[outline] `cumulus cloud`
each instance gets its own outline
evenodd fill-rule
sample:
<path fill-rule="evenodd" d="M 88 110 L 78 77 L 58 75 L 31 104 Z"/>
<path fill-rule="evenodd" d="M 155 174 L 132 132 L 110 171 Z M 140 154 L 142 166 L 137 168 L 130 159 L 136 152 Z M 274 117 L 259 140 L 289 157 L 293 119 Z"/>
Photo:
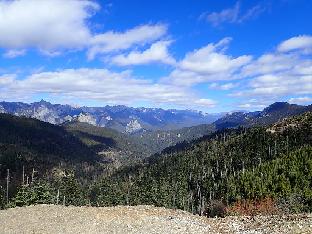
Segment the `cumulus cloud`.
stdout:
<path fill-rule="evenodd" d="M 238 84 L 232 83 L 219 84 L 215 82 L 213 84 L 212 82 L 209 86 L 210 89 L 221 90 L 229 90 L 234 88 L 238 86 Z"/>
<path fill-rule="evenodd" d="M 215 101 L 211 99 L 207 99 L 201 98 L 202 99 L 198 99 L 194 100 L 195 107 L 196 105 L 199 106 L 209 107 L 213 107 L 217 104 L 216 103 Z"/>
<path fill-rule="evenodd" d="M 304 35 L 300 36 L 294 37 L 282 42 L 278 47 L 278 51 L 281 52 L 287 52 L 296 50 L 300 50 L 304 52 L 305 53 L 312 53 L 312 36 Z"/>
<path fill-rule="evenodd" d="M 175 64 L 175 60 L 170 54 L 168 51 L 168 47 L 171 43 L 171 41 L 158 41 L 153 44 L 146 50 L 142 52 L 138 51 L 133 51 L 128 54 L 124 55 L 125 54 L 118 55 L 112 58 L 111 59 L 111 63 L 122 66 L 131 65 L 147 64 L 156 62 L 173 65 Z"/>
<path fill-rule="evenodd" d="M 298 55 L 288 54 L 284 54 L 268 53 L 270 54 L 266 54 L 262 55 L 251 63 L 243 67 L 242 72 L 243 76 L 248 77 L 246 76 L 251 76 L 267 74 L 279 72 L 292 69 L 299 63 L 294 63 L 294 61 L 298 59 Z"/>
<path fill-rule="evenodd" d="M 269 103 L 265 105 L 266 104 L 260 104 L 257 100 L 254 104 L 253 102 L 249 103 L 240 104 L 239 103 L 238 108 L 246 110 L 252 110 L 259 109 L 257 110 L 265 108 L 268 104 L 272 104 L 270 103 Z"/>
<path fill-rule="evenodd" d="M 120 32 L 112 31 L 96 33 L 91 33 L 89 20 L 100 8 L 99 4 L 91 0 L 46 0 L 42 1 L 34 0 L 18 0 L 12 1 L 0 0 L 0 47 L 9 50 L 2 56 L 11 58 L 25 54 L 27 48 L 34 48 L 45 55 L 55 57 L 65 50 L 78 50 L 82 49 L 87 50 L 87 55 L 89 59 L 93 59 L 98 55 L 121 51 L 133 48 L 135 46 L 143 46 L 152 43 L 166 35 L 167 31 L 167 26 L 163 24 L 153 24 L 142 25 Z"/>
<path fill-rule="evenodd" d="M 167 32 L 167 26 L 162 24 L 158 24 L 154 25 L 145 25 L 139 26 L 121 33 L 112 31 L 97 35 L 94 36 L 91 41 L 91 47 L 88 53 L 88 58 L 92 59 L 98 54 L 108 53 L 108 52 L 124 50 L 136 45 L 141 45 L 141 46 L 154 41 L 164 36 Z"/>
<path fill-rule="evenodd" d="M 6 75 L 1 75 L 0 78 L 0 85 L 4 86 L 2 87 L 4 88 L 6 86 L 11 85 L 14 81 L 16 77 L 16 75 L 10 74 L 4 74 Z"/>
<path fill-rule="evenodd" d="M 78 48 L 83 46 L 90 40 L 91 35 L 86 23 L 86 20 L 91 16 L 93 11 L 99 9 L 99 5 L 92 1 L 86 0 L 77 1 L 75 0 L 69 0 L 65 1 L 61 0 L 47 0 L 43 1 L 31 0 L 21 0 L 17 1 L 0 1 L 0 47 L 12 49 L 22 49 L 32 47 L 48 50 L 53 50 L 57 48 Z"/>
<path fill-rule="evenodd" d="M 239 72 L 242 67 L 247 64 L 252 60 L 252 57 L 247 55 L 243 55 L 236 58 L 225 54 L 226 49 L 228 45 L 231 40 L 230 38 L 225 38 L 215 44 L 211 43 L 204 47 L 186 54 L 186 56 L 182 60 L 178 62 L 177 67 L 169 76 L 167 79 L 177 84 L 182 85 L 194 85 L 200 83 L 211 82 L 223 80 L 234 80 L 239 78 Z"/>
<path fill-rule="evenodd" d="M 216 44 L 209 44 L 203 48 L 199 49 L 187 54 L 183 60 L 180 63 L 179 67 L 184 70 L 187 70 L 205 74 L 213 74 L 231 71 L 232 70 L 243 65 L 249 62 L 251 58 L 250 56 L 242 56 L 234 58 L 223 53 L 224 48 L 229 44 L 230 38 L 225 38 Z"/>
<path fill-rule="evenodd" d="M 248 84 L 248 89 L 236 93 L 237 96 L 258 96 L 272 98 L 277 98 L 285 95 L 306 94 L 312 94 L 312 76 L 301 76 L 286 74 L 266 74 L 268 75 L 263 75 L 252 79 Z"/>
<path fill-rule="evenodd" d="M 2 98 L 9 99 L 12 97 L 32 97 L 38 94 L 56 95 L 60 98 L 75 100 L 75 99 L 90 100 L 111 104 L 133 104 L 137 102 L 144 102 L 156 105 L 161 104 L 167 104 L 189 108 L 189 102 L 194 107 L 208 108 L 215 106 L 215 101 L 208 99 L 198 98 L 191 90 L 171 85 L 156 83 L 150 80 L 145 80 L 134 78 L 128 70 L 120 73 L 110 71 L 106 69 L 85 69 L 70 69 L 51 72 L 43 72 L 33 74 L 21 80 L 9 75 L 0 78 L 0 93 Z"/>
<path fill-rule="evenodd" d="M 247 79 L 244 86 L 238 91 L 234 92 L 230 95 L 238 97 L 253 97 L 257 99 L 264 98 L 271 101 L 280 99 L 288 96 L 309 95 L 312 93 L 312 59 L 310 55 L 305 53 L 298 53 L 296 50 L 300 49 L 305 50 L 309 47 L 308 43 L 298 43 L 298 37 L 293 37 L 281 43 L 276 50 L 268 54 L 265 54 L 254 60 L 242 69 L 241 76 Z M 307 100 L 294 97 L 290 102 L 299 101 L 297 102 Z M 300 38 L 299 42 L 303 42 Z"/>
<path fill-rule="evenodd" d="M 312 104 L 312 97 L 304 96 L 302 97 L 297 97 L 291 98 L 289 99 L 289 103 L 298 104 Z"/>
<path fill-rule="evenodd" d="M 257 17 L 260 14 L 266 10 L 266 9 L 263 5 L 259 4 L 252 7 L 243 12 L 241 9 L 241 5 L 239 1 L 237 1 L 235 5 L 231 8 L 224 9 L 219 12 L 203 13 L 200 17 L 200 19 L 204 19 L 206 20 L 214 26 L 216 27 L 224 23 L 241 23 L 249 19 Z"/>
<path fill-rule="evenodd" d="M 182 87 L 190 87 L 204 83 L 208 83 L 208 88 L 218 90 L 234 90 L 227 94 L 237 99 L 237 108 L 248 108 L 250 109 L 264 106 L 278 100 L 288 100 L 287 97 L 292 96 L 301 96 L 305 97 L 311 95 L 312 91 L 312 59 L 310 54 L 298 52 L 298 49 L 305 50 L 310 45 L 306 42 L 304 46 L 297 44 L 292 44 L 292 47 L 288 45 L 288 49 L 280 50 L 281 46 L 269 53 L 261 55 L 257 58 L 247 55 L 243 55 L 236 57 L 227 54 L 226 50 L 230 42 L 230 38 L 226 38 L 217 43 L 211 43 L 204 47 L 187 53 L 183 59 L 177 62 L 176 68 L 166 77 L 163 80 L 164 83 L 170 83 Z M 253 102 L 245 102 L 247 98 L 252 98 Z M 298 36 L 285 41 L 295 41 Z M 280 45 L 285 45 L 283 41 Z"/>

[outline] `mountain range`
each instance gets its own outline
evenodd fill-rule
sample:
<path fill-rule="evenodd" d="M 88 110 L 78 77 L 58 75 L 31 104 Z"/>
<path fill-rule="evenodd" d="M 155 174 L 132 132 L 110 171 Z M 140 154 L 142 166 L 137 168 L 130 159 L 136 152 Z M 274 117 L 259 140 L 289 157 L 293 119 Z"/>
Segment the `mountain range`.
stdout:
<path fill-rule="evenodd" d="M 304 113 L 312 110 L 312 105 L 304 106 L 282 102 L 276 102 L 265 108 L 261 111 L 247 112 L 240 111 L 234 112 L 214 114 L 207 114 L 199 111 L 183 110 L 165 110 L 158 108 L 137 108 L 122 106 L 88 107 L 73 107 L 69 105 L 52 104 L 43 100 L 29 104 L 17 102 L 0 102 L 0 113 L 8 113 L 12 115 L 30 117 L 56 125 L 63 125 L 69 130 L 73 132 L 83 140 L 96 145 L 92 149 L 98 149 L 96 153 L 109 152 L 110 156 L 118 165 L 127 158 L 131 161 L 131 157 L 135 158 L 139 160 L 161 151 L 178 143 L 187 142 L 197 139 L 214 132 L 226 128 L 261 126 L 271 124 L 288 117 Z M 118 144 L 110 144 L 107 148 L 107 142 L 104 138 L 112 140 Z M 111 151 L 113 148 L 113 155 Z"/>
<path fill-rule="evenodd" d="M 247 112 L 238 112 L 228 113 L 216 121 L 214 123 L 217 129 L 230 128 L 241 126 L 248 127 L 255 126 L 259 126 L 271 124 L 281 120 L 284 118 L 289 117 L 307 112 L 312 110 L 312 105 L 305 106 L 301 105 L 294 104 L 290 104 L 286 102 L 276 102 L 261 110 L 263 111 Z"/>
<path fill-rule="evenodd" d="M 202 124 L 208 124 L 213 122 L 223 116 L 223 113 L 217 114 L 208 114 L 200 111 L 186 110 L 166 110 L 158 108 L 136 108 L 119 105 L 117 106 L 93 107 L 75 107 L 68 105 L 52 104 L 43 100 L 29 104 L 18 102 L 0 102 L 0 113 L 7 113 L 19 116 L 29 117 L 54 124 L 60 124 L 73 121 L 84 122 L 95 126 L 112 128 L 120 132 L 124 132 L 129 134 L 137 132 L 156 130 L 172 130 Z"/>
<path fill-rule="evenodd" d="M 296 153 L 299 148 L 311 144 L 311 117 L 312 105 L 302 106 L 282 102 L 274 103 L 261 111 L 253 112 L 237 112 L 229 113 L 210 124 L 204 124 L 172 130 L 150 129 L 130 133 L 126 131 L 121 132 L 107 126 L 97 126 L 96 122 L 92 124 L 78 118 L 80 109 L 68 106 L 50 104 L 43 101 L 40 103 L 27 104 L 2 102 L 2 112 L 10 112 L 0 114 L 0 190 L 5 187 L 5 180 L 8 168 L 10 172 L 10 197 L 15 196 L 18 186 L 34 179 L 45 178 L 49 180 L 62 180 L 70 175 L 77 179 L 81 185 L 88 187 L 91 182 L 96 182 L 90 192 L 91 200 L 95 204 L 130 204 L 150 204 L 176 207 L 194 212 L 201 213 L 201 198 L 195 198 L 199 192 L 204 192 L 206 197 L 220 199 L 219 193 L 224 195 L 229 202 L 239 196 L 236 190 L 231 194 L 222 190 L 223 186 L 231 188 L 240 186 L 241 178 L 235 178 L 237 174 L 248 170 L 251 174 L 259 161 L 268 163 L 268 169 L 271 163 L 278 165 L 280 156 L 293 152 L 296 162 L 300 159 L 301 152 Z M 56 115 L 52 118 L 52 113 L 67 108 L 68 113 L 72 114 L 72 119 L 48 124 L 48 120 L 57 120 Z M 228 187 L 224 175 L 230 176 L 235 181 Z M 47 115 L 39 115 L 37 110 L 45 107 Z M 205 179 L 205 173 L 211 173 L 207 178 L 219 177 L 218 181 Z M 171 188 L 183 188 L 181 195 Z M 186 199 L 190 199 L 191 206 L 186 206 Z M 46 122 L 36 119 L 44 116 Z M 283 161 L 286 167 L 292 161 Z M 108 182 L 99 178 L 112 178 Z M 305 169 L 304 164 L 296 172 Z M 304 149 L 302 153 L 311 152 Z M 84 111 L 84 115 L 92 115 Z M 32 104 L 34 110 L 29 109 Z M 116 114 L 116 119 L 121 117 Z M 261 170 L 259 175 L 264 174 Z M 196 206 L 197 210 L 192 209 Z"/>

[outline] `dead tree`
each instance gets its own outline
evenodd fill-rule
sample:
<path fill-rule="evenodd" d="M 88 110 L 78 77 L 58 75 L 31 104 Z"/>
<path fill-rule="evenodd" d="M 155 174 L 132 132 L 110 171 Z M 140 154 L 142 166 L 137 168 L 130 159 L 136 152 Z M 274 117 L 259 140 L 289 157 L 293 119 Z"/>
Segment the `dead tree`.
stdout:
<path fill-rule="evenodd" d="M 58 188 L 58 190 L 56 200 L 56 205 L 58 205 L 59 201 L 60 192 Z"/>
<path fill-rule="evenodd" d="M 33 168 L 31 178 L 31 184 L 33 184 L 35 179 L 35 173 L 39 172 L 37 171 Z"/>
<path fill-rule="evenodd" d="M 24 186 L 25 182 L 25 169 L 23 164 L 22 173 L 22 186 Z"/>
<path fill-rule="evenodd" d="M 6 199 L 7 205 L 9 202 L 9 187 L 10 177 L 10 173 L 9 169 L 7 169 L 7 173 L 6 184 Z"/>

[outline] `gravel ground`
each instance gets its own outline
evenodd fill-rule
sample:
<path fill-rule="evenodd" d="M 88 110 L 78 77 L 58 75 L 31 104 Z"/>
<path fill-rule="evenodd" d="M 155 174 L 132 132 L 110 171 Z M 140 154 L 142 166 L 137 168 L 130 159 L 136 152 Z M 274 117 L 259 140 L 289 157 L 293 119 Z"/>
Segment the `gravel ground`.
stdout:
<path fill-rule="evenodd" d="M 137 206 L 131 207 L 127 206 L 107 207 L 69 207 L 50 205 L 39 205 L 35 206 L 22 207 L 5 210 L 0 211 L 0 233 L 10 234 L 21 233 L 60 233 L 64 234 L 71 233 L 120 233 L 124 234 L 129 233 L 146 233 L 150 234 L 157 233 L 167 234 L 174 233 L 244 233 L 248 234 L 263 233 L 312 233 L 312 215 L 275 216 L 239 217 L 235 216 L 223 218 L 209 218 L 201 217 L 179 210 L 173 210 L 149 206 Z"/>

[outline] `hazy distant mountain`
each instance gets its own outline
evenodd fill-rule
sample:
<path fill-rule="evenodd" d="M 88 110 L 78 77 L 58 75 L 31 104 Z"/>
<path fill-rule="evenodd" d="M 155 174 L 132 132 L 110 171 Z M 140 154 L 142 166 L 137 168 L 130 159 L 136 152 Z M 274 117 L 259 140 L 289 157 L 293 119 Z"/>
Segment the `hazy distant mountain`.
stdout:
<path fill-rule="evenodd" d="M 289 117 L 296 115 L 301 114 L 308 111 L 312 111 L 312 105 L 307 106 L 303 106 L 294 104 L 290 104 L 286 102 L 276 102 L 267 107 L 263 111 L 247 112 L 236 112 L 227 114 L 223 117 L 214 122 L 217 129 L 230 128 L 241 126 L 245 126 L 247 127 L 259 125 L 266 125 L 274 123 L 284 118 Z"/>
<path fill-rule="evenodd" d="M 203 124 L 209 124 L 223 116 L 225 114 L 207 114 L 199 111 L 185 110 L 166 110 L 158 108 L 135 108 L 123 106 L 87 107 L 73 107 L 69 105 L 52 104 L 43 100 L 42 101 L 28 104 L 17 102 L 0 102 L 0 113 L 9 113 L 18 116 L 23 116 L 30 117 L 54 124 L 60 124 L 73 121 L 84 122 L 96 126 L 113 128 L 118 131 L 127 133 L 142 132 L 150 130 L 171 130 Z"/>
<path fill-rule="evenodd" d="M 218 130 L 221 130 L 227 128 L 235 128 L 241 126 L 245 127 L 262 126 L 275 123 L 285 118 L 301 114 L 312 110 L 312 105 L 304 106 L 294 104 L 290 104 L 286 102 L 276 102 L 261 111 L 249 112 L 244 112 L 242 111 L 229 113 L 214 122 L 210 124 L 203 124 L 174 130 L 160 131 L 146 132 L 134 134 L 142 143 L 150 148 L 152 152 L 156 152 L 184 141 L 188 142 L 210 134 Z"/>

